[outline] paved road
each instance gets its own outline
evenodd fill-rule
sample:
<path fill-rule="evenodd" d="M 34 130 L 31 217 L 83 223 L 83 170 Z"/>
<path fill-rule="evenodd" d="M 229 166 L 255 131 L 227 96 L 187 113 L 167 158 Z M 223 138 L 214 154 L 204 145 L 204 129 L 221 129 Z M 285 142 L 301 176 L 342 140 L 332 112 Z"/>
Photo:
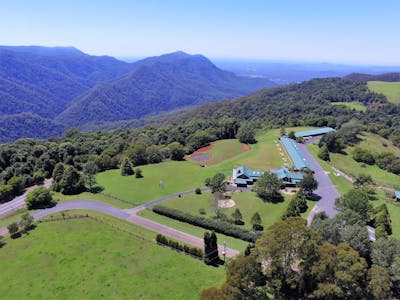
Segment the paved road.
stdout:
<path fill-rule="evenodd" d="M 202 248 L 204 247 L 204 243 L 203 239 L 188 234 L 168 227 L 150 220 L 138 216 L 134 213 L 130 214 L 125 210 L 120 209 L 104 203 L 88 200 L 73 200 L 71 201 L 61 203 L 51 208 L 44 209 L 36 212 L 31 215 L 36 219 L 38 219 L 54 213 L 69 210 L 80 209 L 97 211 L 103 213 L 114 216 L 150 230 L 162 234 L 191 245 Z M 226 248 L 226 257 L 233 257 L 239 254 L 239 251 L 230 248 Z M 225 246 L 219 245 L 219 251 L 221 256 Z M 7 228 L 1 228 L 0 233 L 7 234 Z"/>
<path fill-rule="evenodd" d="M 338 191 L 332 182 L 329 177 L 307 149 L 306 144 L 297 143 L 298 147 L 302 152 L 307 160 L 311 163 L 311 165 L 314 170 L 314 176 L 318 183 L 318 188 L 314 192 L 315 195 L 320 198 L 316 205 L 314 209 L 318 212 L 319 211 L 325 211 L 327 215 L 331 217 L 335 216 L 338 212 L 335 207 L 335 199 L 339 197 L 340 195 Z"/>
<path fill-rule="evenodd" d="M 25 207 L 25 200 L 28 193 L 37 187 L 38 186 L 34 186 L 29 188 L 28 188 L 26 192 L 22 195 L 15 198 L 13 200 L 0 205 L 0 217 L 2 217 L 10 214 L 14 211 L 19 209 Z M 44 184 L 45 187 L 48 188 L 51 186 L 52 182 L 51 180 L 46 180 Z"/>

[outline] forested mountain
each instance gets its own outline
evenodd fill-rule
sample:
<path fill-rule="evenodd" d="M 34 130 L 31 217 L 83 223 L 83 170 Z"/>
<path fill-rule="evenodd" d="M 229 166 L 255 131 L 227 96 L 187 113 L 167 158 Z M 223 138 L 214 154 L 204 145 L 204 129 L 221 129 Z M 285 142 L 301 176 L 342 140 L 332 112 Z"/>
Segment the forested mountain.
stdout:
<path fill-rule="evenodd" d="M 109 121 L 114 121 L 140 118 L 144 116 L 187 106 L 191 106 L 244 95 L 263 87 L 273 86 L 273 83 L 265 79 L 255 79 L 237 76 L 233 73 L 220 70 L 202 55 L 190 55 L 180 52 L 170 54 L 145 59 L 134 64 L 134 70 L 126 76 L 116 80 L 100 84 L 79 98 L 67 109 L 56 118 L 57 121 L 70 126 L 81 126 L 87 123 Z"/>
<path fill-rule="evenodd" d="M 376 81 L 395 82 L 399 82 L 400 80 L 400 73 L 394 72 L 390 73 L 386 73 L 378 75 L 374 75 L 358 73 L 353 73 L 348 75 L 344 77 L 344 79 L 356 81 Z"/>
<path fill-rule="evenodd" d="M 113 79 L 126 73 L 133 68 L 130 64 L 106 56 L 98 57 L 88 55 L 74 48 L 66 47 L 58 47 L 52 48 L 31 46 L 27 47 L 13 47 L 1 46 L 0 51 L 0 115 L 15 114 L 23 112 L 31 112 L 43 117 L 53 118 L 66 108 L 71 101 L 81 94 L 93 87 L 96 83 Z"/>

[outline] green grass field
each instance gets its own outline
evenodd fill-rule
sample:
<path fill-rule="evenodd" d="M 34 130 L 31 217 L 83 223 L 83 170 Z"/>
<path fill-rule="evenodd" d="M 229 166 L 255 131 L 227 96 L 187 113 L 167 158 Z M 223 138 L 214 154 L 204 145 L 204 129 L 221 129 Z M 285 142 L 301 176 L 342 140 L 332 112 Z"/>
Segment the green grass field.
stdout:
<path fill-rule="evenodd" d="M 209 267 L 202 262 L 188 256 L 157 245 L 154 240 L 155 234 L 125 222 L 104 216 L 104 218 L 121 228 L 143 236 L 143 240 L 106 224 L 88 218 L 38 224 L 36 229 L 16 240 L 7 240 L 7 244 L 0 252 L 2 270 L 0 277 L 3 283 L 0 287 L 1 299 L 163 299 L 196 299 L 203 288 L 220 285 L 224 279 L 225 269 Z"/>
<path fill-rule="evenodd" d="M 391 82 L 373 81 L 369 81 L 368 84 L 369 89 L 375 92 L 384 94 L 388 99 L 391 102 L 395 104 L 400 104 L 400 82 Z"/>
<path fill-rule="evenodd" d="M 103 198 L 104 201 L 123 208 L 135 206 L 167 195 L 193 189 L 204 186 L 204 181 L 207 177 L 211 177 L 220 171 L 229 177 L 234 166 L 246 165 L 246 167 L 264 170 L 281 167 L 283 162 L 275 143 L 277 141 L 279 130 L 272 130 L 257 135 L 258 143 L 250 146 L 250 150 L 226 159 L 215 165 L 204 168 L 198 166 L 189 161 L 168 161 L 158 164 L 141 166 L 143 173 L 143 178 L 138 179 L 133 176 L 120 176 L 120 170 L 112 170 L 100 173 L 97 176 L 98 185 L 105 187 L 103 193 L 111 195 L 125 200 L 131 202 L 131 205 L 111 199 Z M 159 184 L 161 180 L 165 184 L 163 189 Z M 79 198 L 81 195 L 68 198 Z"/>
<path fill-rule="evenodd" d="M 335 106 L 346 106 L 348 109 L 358 111 L 366 111 L 367 108 L 363 105 L 361 103 L 355 102 L 332 102 L 331 104 Z"/>
<path fill-rule="evenodd" d="M 227 140 L 222 140 L 211 143 L 209 150 L 198 152 L 196 152 L 192 155 L 201 154 L 208 154 L 211 156 L 210 159 L 198 161 L 191 159 L 191 156 L 188 157 L 188 160 L 196 164 L 196 165 L 205 164 L 209 166 L 215 165 L 224 161 L 227 159 L 232 158 L 244 152 L 248 146 L 245 144 L 240 143 L 237 139 L 229 139 Z"/>
<path fill-rule="evenodd" d="M 255 212 L 259 213 L 262 219 L 264 228 L 266 228 L 275 222 L 278 221 L 286 208 L 288 201 L 292 196 L 285 196 L 286 201 L 279 203 L 274 203 L 264 202 L 252 192 L 231 192 L 231 198 L 235 201 L 236 205 L 231 208 L 225 208 L 221 210 L 230 218 L 235 209 L 238 207 L 242 214 L 245 225 L 242 227 L 246 229 L 251 229 L 251 224 L 250 222 L 251 218 Z M 200 195 L 188 195 L 181 198 L 176 198 L 163 202 L 162 205 L 178 209 L 194 215 L 200 215 L 199 209 L 205 209 L 207 214 L 203 217 L 214 217 L 215 213 L 211 198 L 211 192 L 207 192 Z M 304 214 L 306 217 L 316 203 L 312 201 L 308 201 L 309 209 Z"/>
<path fill-rule="evenodd" d="M 368 165 L 356 162 L 353 158 L 351 154 L 354 148 L 355 147 L 348 147 L 343 151 L 347 154 L 330 153 L 331 160 L 330 165 L 334 166 L 347 174 L 355 177 L 362 173 L 370 175 L 378 185 L 390 187 L 400 187 L 400 178 L 399 176 L 381 169 L 375 165 Z M 360 137 L 364 140 L 358 145 L 365 149 L 369 149 L 375 152 L 380 152 L 387 151 L 395 153 L 396 155 L 400 155 L 400 149 L 396 148 L 391 142 L 376 135 L 367 133 Z M 314 154 L 315 158 L 318 151 L 318 145 L 308 145 L 310 152 Z M 324 167 L 320 160 L 318 160 L 321 164 Z"/>

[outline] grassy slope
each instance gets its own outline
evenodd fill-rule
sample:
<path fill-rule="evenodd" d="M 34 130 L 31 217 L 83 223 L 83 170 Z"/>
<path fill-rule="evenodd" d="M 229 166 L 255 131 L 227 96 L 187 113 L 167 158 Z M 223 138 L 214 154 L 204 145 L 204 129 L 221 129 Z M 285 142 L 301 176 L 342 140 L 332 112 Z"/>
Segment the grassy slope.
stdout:
<path fill-rule="evenodd" d="M 357 102 L 333 102 L 332 105 L 337 106 L 341 105 L 342 106 L 346 106 L 348 109 L 358 111 L 366 111 L 366 107 L 363 105 Z"/>
<path fill-rule="evenodd" d="M 395 104 L 400 104 L 400 82 L 391 82 L 373 81 L 369 81 L 368 84 L 369 89 L 375 92 L 384 94 L 388 99 L 391 102 Z"/>
<path fill-rule="evenodd" d="M 54 299 L 157 299 L 197 299 L 199 292 L 206 287 L 220 285 L 224 278 L 224 270 L 220 268 L 212 268 L 205 266 L 203 262 L 163 247 L 157 246 L 154 241 L 154 234 L 140 228 L 112 218 L 108 218 L 117 226 L 144 236 L 143 240 L 105 224 L 89 219 L 79 219 L 39 224 L 38 228 L 19 239 L 9 240 L 7 244 L 0 252 L 0 260 L 2 264 L 1 280 L 8 283 L 0 285 L 0 293 L 4 299 L 25 299 L 29 298 Z M 141 254 L 145 252 L 145 260 Z"/>
<path fill-rule="evenodd" d="M 330 154 L 331 160 L 331 165 L 336 167 L 348 174 L 354 176 L 356 176 L 362 173 L 370 175 L 377 184 L 390 187 L 400 186 L 400 176 L 394 174 L 381 169 L 375 165 L 372 166 L 355 162 L 351 154 L 354 148 L 355 147 L 347 147 L 345 151 L 347 155 L 332 153 Z M 380 152 L 387 151 L 392 152 L 399 156 L 400 156 L 400 149 L 396 148 L 391 142 L 374 134 L 367 133 L 360 137 L 364 140 L 358 145 L 362 148 L 371 150 L 374 152 Z M 310 145 L 309 148 L 312 153 L 316 154 L 319 148 L 315 145 Z M 383 144 L 387 144 L 386 148 Z"/>
<path fill-rule="evenodd" d="M 211 155 L 211 159 L 203 161 L 199 161 L 189 160 L 193 163 L 198 165 L 204 163 L 208 166 L 215 165 L 224 161 L 227 159 L 234 157 L 244 152 L 243 150 L 245 145 L 241 143 L 236 139 L 229 139 L 217 141 L 212 143 L 212 147 L 210 150 L 202 152 L 201 155 L 206 153 Z"/>
<path fill-rule="evenodd" d="M 391 198 L 391 195 L 386 195 L 386 193 L 380 190 L 377 190 L 376 193 L 378 200 L 372 202 L 374 206 L 386 203 L 392 220 L 393 236 L 400 239 L 400 203 L 394 203 Z M 308 148 L 309 150 L 317 160 L 323 168 L 323 169 L 329 173 L 329 176 L 342 195 L 354 187 L 352 184 L 344 178 L 340 176 L 336 176 L 332 170 L 331 165 L 317 157 L 318 149 L 317 145 L 309 145 Z M 372 141 L 377 138 L 375 135 L 366 134 L 367 138 L 368 137 L 364 143 L 372 143 L 376 148 L 378 144 Z M 351 158 L 352 162 L 348 161 L 347 167 L 349 171 L 354 169 L 354 168 L 358 169 L 358 167 L 353 165 L 358 164 Z M 367 169 L 371 166 L 367 166 L 366 168 L 362 168 L 363 173 Z M 369 169 L 373 178 L 375 173 Z M 389 173 L 384 171 L 382 172 Z"/>

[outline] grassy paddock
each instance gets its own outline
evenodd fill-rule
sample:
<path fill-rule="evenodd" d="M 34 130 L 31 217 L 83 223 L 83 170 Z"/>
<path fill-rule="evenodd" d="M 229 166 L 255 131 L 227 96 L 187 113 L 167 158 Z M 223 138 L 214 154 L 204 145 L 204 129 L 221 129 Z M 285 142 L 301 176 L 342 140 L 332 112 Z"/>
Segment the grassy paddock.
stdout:
<path fill-rule="evenodd" d="M 355 102 L 332 102 L 331 104 L 335 106 L 346 106 L 348 109 L 358 111 L 364 112 L 367 109 L 366 106 L 362 105 L 361 103 Z"/>
<path fill-rule="evenodd" d="M 154 240 L 155 234 L 114 218 L 104 217 L 113 224 L 143 235 L 144 239 L 136 238 L 128 233 L 89 218 L 43 223 L 28 234 L 15 240 L 8 240 L 6 245 L 0 252 L 2 267 L 0 278 L 7 283 L 0 286 L 0 293 L 4 299 L 24 299 L 28 298 L 39 299 L 96 299 L 100 298 L 111 299 L 188 299 L 197 299 L 201 290 L 206 287 L 220 285 L 224 279 L 224 269 L 208 267 L 202 262 L 185 255 L 157 245 Z"/>
<path fill-rule="evenodd" d="M 391 82 L 373 81 L 369 81 L 368 84 L 369 89 L 375 92 L 384 94 L 388 99 L 391 102 L 395 104 L 400 104 L 400 82 Z"/>

